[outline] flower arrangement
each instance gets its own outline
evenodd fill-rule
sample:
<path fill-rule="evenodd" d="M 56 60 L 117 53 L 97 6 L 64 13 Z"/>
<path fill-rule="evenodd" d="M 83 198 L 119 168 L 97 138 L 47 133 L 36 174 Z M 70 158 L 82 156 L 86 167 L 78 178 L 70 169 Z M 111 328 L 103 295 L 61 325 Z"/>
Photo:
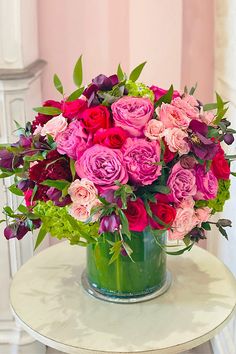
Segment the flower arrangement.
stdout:
<path fill-rule="evenodd" d="M 54 75 L 54 85 L 62 95 L 61 101 L 45 101 L 43 106 L 33 109 L 38 113 L 32 123 L 28 122 L 24 128 L 17 126 L 18 142 L 1 146 L 0 155 L 1 178 L 15 178 L 8 190 L 24 199 L 16 211 L 7 206 L 3 209 L 9 220 L 3 235 L 8 239 L 16 238 L 20 240 L 30 231 L 40 228 L 35 247 L 40 244 L 48 232 L 54 237 L 68 239 L 70 243 L 84 246 L 97 242 L 108 235 L 115 234 L 114 242 L 110 241 L 111 263 L 120 255 L 132 257 L 132 248 L 127 243 L 134 233 L 143 237 L 143 231 L 148 230 L 156 240 L 166 231 L 170 240 L 183 240 L 184 244 L 180 250 L 166 253 L 178 254 L 191 249 L 194 243 L 206 237 L 206 230 L 210 230 L 214 223 L 224 237 L 228 237 L 225 228 L 232 225 L 229 220 L 221 219 L 217 222 L 210 221 L 211 215 L 222 210 L 225 201 L 229 199 L 230 175 L 230 162 L 233 156 L 226 156 L 221 143 L 232 144 L 234 131 L 225 117 L 227 103 L 217 94 L 217 102 L 204 105 L 193 96 L 195 88 L 185 89 L 182 94 L 171 87 L 167 90 L 137 82 L 145 63 L 140 64 L 131 73 L 128 78 L 119 64 L 116 76 L 98 75 L 86 88 L 82 87 L 82 61 L 80 57 L 76 64 L 73 77 L 77 88 L 70 96 L 64 94 L 64 89 L 58 76 Z"/>

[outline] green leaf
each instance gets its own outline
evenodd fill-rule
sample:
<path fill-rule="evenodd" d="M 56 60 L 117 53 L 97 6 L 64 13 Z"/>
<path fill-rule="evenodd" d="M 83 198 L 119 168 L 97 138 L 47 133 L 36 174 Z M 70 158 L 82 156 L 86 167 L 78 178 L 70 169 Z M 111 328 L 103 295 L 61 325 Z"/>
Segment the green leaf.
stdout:
<path fill-rule="evenodd" d="M 192 86 L 189 92 L 189 95 L 193 95 L 195 91 L 197 88 L 197 81 L 193 87 Z"/>
<path fill-rule="evenodd" d="M 192 248 L 194 244 L 194 242 L 192 243 L 186 247 L 181 249 L 177 251 L 172 251 L 174 252 L 166 251 L 165 249 L 165 253 L 169 255 L 180 255 L 187 251 L 190 251 Z"/>
<path fill-rule="evenodd" d="M 10 192 L 18 196 L 23 196 L 24 194 L 21 190 L 17 188 L 15 184 L 12 185 L 8 188 Z"/>
<path fill-rule="evenodd" d="M 203 110 L 206 111 L 213 110 L 217 108 L 217 103 L 208 103 L 210 104 L 206 104 L 203 106 Z"/>
<path fill-rule="evenodd" d="M 221 234 L 228 240 L 228 236 L 226 230 L 221 226 L 218 227 L 218 228 Z"/>
<path fill-rule="evenodd" d="M 56 75 L 58 74 L 54 74 L 53 80 L 55 88 L 57 89 L 57 91 L 63 95 L 64 92 L 62 84 L 58 76 Z"/>
<path fill-rule="evenodd" d="M 148 187 L 148 190 L 152 191 L 152 192 L 164 194 L 169 194 L 170 192 L 170 188 L 168 186 L 160 185 L 152 185 L 154 186 L 150 186 L 150 190 Z"/>
<path fill-rule="evenodd" d="M 41 243 L 45 237 L 47 233 L 46 227 L 43 225 L 40 229 L 39 233 L 38 234 L 34 249 L 35 251 L 36 249 Z"/>
<path fill-rule="evenodd" d="M 231 172 L 231 176 L 232 174 L 235 178 L 236 176 L 236 172 Z"/>
<path fill-rule="evenodd" d="M 73 92 L 71 94 L 67 99 L 67 101 L 73 101 L 79 98 L 82 94 L 84 90 L 84 87 L 81 87 L 79 88 Z"/>
<path fill-rule="evenodd" d="M 70 158 L 70 169 L 72 177 L 73 181 L 74 179 L 76 174 L 75 165 L 75 161 L 74 160 Z"/>
<path fill-rule="evenodd" d="M 117 74 L 119 81 L 123 81 L 124 77 L 125 77 L 124 74 L 123 70 L 122 69 L 120 64 L 119 63 L 117 70 Z"/>
<path fill-rule="evenodd" d="M 124 233 L 129 239 L 131 238 L 131 234 L 129 228 L 129 224 L 126 216 L 122 210 L 120 209 L 118 209 L 118 213 L 121 221 L 122 229 L 122 233 Z"/>
<path fill-rule="evenodd" d="M 22 213 L 27 214 L 28 213 L 28 209 L 25 205 L 21 204 L 18 206 L 18 210 Z"/>
<path fill-rule="evenodd" d="M 209 222 L 203 222 L 202 221 L 201 226 L 204 230 L 210 231 L 211 229 L 211 224 L 210 226 Z"/>
<path fill-rule="evenodd" d="M 133 81 L 134 82 L 138 79 L 146 63 L 146 61 L 140 64 L 132 70 L 131 75 L 130 73 L 129 79 Z"/>
<path fill-rule="evenodd" d="M 46 180 L 41 183 L 43 185 L 44 185 L 56 188 L 57 189 L 62 191 L 64 189 L 68 186 L 69 186 L 70 182 L 69 182 L 65 180 Z"/>
<path fill-rule="evenodd" d="M 171 103 L 173 95 L 174 89 L 172 84 L 166 94 L 160 97 L 159 99 L 155 104 L 155 108 L 159 107 L 163 103 L 167 103 L 167 104 Z"/>
<path fill-rule="evenodd" d="M 83 80 L 82 63 L 82 54 L 77 61 L 75 66 L 74 69 L 73 74 L 73 78 L 75 85 L 79 88 L 80 88 Z"/>
<path fill-rule="evenodd" d="M 45 114 L 46 115 L 50 115 L 52 116 L 61 114 L 63 112 L 58 108 L 54 107 L 50 107 L 44 106 L 46 107 L 37 107 L 33 109 L 35 111 L 39 113 Z"/>
<path fill-rule="evenodd" d="M 111 264 L 119 258 L 122 246 L 122 242 L 121 240 L 116 242 L 115 242 L 113 246 L 110 248 L 109 252 L 112 256 L 109 262 L 109 264 Z"/>
<path fill-rule="evenodd" d="M 0 174 L 0 178 L 6 178 L 11 176 L 15 173 L 13 171 L 9 172 L 11 171 L 7 172 L 4 172 Z"/>
<path fill-rule="evenodd" d="M 6 205 L 3 209 L 7 216 L 13 217 L 12 216 L 14 215 L 14 211 L 10 208 L 12 207 L 7 206 Z"/>

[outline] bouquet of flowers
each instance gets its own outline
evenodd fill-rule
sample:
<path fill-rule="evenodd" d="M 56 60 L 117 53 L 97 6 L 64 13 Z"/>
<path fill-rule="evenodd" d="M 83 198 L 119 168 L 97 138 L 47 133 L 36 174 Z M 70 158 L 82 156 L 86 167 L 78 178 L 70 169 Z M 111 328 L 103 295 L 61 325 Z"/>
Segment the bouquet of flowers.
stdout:
<path fill-rule="evenodd" d="M 221 143 L 232 144 L 234 131 L 225 117 L 227 103 L 217 94 L 217 102 L 204 105 L 193 96 L 195 88 L 185 89 L 183 93 L 174 90 L 172 85 L 167 91 L 156 86 L 149 87 L 137 81 L 145 63 L 140 64 L 127 77 L 119 64 L 116 76 L 97 75 L 86 88 L 82 86 L 82 61 L 80 57 L 75 66 L 73 76 L 77 89 L 69 95 L 65 94 L 62 84 L 58 76 L 54 74 L 54 85 L 62 96 L 61 101 L 47 100 L 42 106 L 34 109 L 38 114 L 32 122 L 28 122 L 25 127 L 17 126 L 18 142 L 1 146 L 0 155 L 1 178 L 11 177 L 12 183 L 8 189 L 18 196 L 23 196 L 23 201 L 15 211 L 7 205 L 4 209 L 8 222 L 3 235 L 8 239 L 16 238 L 20 240 L 30 231 L 40 228 L 35 247 L 41 243 L 47 233 L 59 239 L 66 238 L 71 244 L 86 245 L 99 242 L 100 238 L 106 239 L 106 235 L 115 234 L 116 238 L 110 244 L 111 263 L 120 255 L 132 257 L 133 250 L 127 243 L 134 233 L 144 237 L 144 231 L 148 230 L 156 240 L 167 230 L 169 240 L 183 240 L 183 248 L 171 254 L 179 254 L 192 248 L 193 244 L 206 237 L 206 230 L 210 230 L 213 224 L 217 227 L 223 236 L 227 238 L 225 227 L 232 226 L 229 220 L 221 219 L 217 222 L 210 221 L 211 215 L 222 210 L 225 202 L 229 198 L 230 176 L 230 162 L 233 156 L 226 156 Z"/>

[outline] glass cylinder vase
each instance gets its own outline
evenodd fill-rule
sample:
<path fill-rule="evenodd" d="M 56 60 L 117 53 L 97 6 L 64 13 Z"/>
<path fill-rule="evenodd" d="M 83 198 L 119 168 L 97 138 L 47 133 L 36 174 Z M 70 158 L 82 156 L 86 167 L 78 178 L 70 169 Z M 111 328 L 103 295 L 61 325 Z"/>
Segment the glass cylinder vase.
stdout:
<path fill-rule="evenodd" d="M 166 238 L 165 234 L 158 237 L 158 243 L 151 233 L 133 233 L 131 239 L 126 242 L 132 250 L 132 260 L 125 252 L 121 252 L 118 257 L 114 262 L 110 263 L 111 257 L 110 249 L 111 243 L 116 241 L 115 236 L 111 234 L 96 244 L 90 244 L 87 248 L 87 267 L 82 277 L 82 282 L 84 287 L 91 295 L 104 300 L 115 302 L 137 302 L 147 300 L 163 293 L 167 290 L 170 284 L 170 275 L 167 271 L 166 266 L 166 254 L 163 248 Z"/>

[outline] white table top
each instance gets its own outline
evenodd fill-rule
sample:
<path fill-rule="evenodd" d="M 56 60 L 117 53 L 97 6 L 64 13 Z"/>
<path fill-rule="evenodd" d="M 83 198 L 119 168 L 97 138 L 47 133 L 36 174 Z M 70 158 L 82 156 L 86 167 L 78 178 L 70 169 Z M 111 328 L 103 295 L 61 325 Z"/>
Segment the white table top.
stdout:
<path fill-rule="evenodd" d="M 201 344 L 215 335 L 231 318 L 236 305 L 236 283 L 234 278 L 227 268 L 216 258 L 206 251 L 196 247 L 191 251 L 181 256 L 168 256 L 168 267 L 173 276 L 173 282 L 168 292 L 161 296 L 150 301 L 137 304 L 117 304 L 104 302 L 91 297 L 81 288 L 80 277 L 85 264 L 85 250 L 77 246 L 71 246 L 63 242 L 47 249 L 29 260 L 14 277 L 11 288 L 11 304 L 15 316 L 25 330 L 38 340 L 51 347 L 71 354 L 120 353 L 178 353 Z"/>

